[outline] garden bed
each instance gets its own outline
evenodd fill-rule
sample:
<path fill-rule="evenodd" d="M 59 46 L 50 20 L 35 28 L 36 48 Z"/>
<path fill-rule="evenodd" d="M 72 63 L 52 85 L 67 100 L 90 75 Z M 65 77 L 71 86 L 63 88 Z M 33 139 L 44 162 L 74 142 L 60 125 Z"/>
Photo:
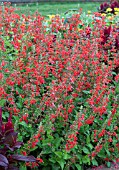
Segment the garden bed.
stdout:
<path fill-rule="evenodd" d="M 72 10 L 60 15 L 50 15 L 45 18 L 37 12 L 32 15 L 18 15 L 14 10 L 14 8 L 6 4 L 0 8 L 0 60 L 0 153 L 0 168 L 9 170 L 16 169 L 25 170 L 29 167 L 33 169 L 52 170 L 82 170 L 106 164 L 110 168 L 110 162 L 119 160 L 119 67 L 119 49 L 118 18 L 119 8 L 110 9 L 109 6 L 106 10 L 104 3 L 101 7 L 101 12 L 96 12 L 92 14 L 83 13 L 81 9 L 77 10 Z"/>

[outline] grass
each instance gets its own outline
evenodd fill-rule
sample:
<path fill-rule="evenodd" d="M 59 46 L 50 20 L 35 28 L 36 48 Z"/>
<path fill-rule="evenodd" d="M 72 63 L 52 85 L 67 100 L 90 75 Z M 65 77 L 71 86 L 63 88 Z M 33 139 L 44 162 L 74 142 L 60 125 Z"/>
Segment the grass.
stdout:
<path fill-rule="evenodd" d="M 86 3 L 80 2 L 71 2 L 73 3 L 69 2 L 59 3 L 49 2 L 51 3 L 44 3 L 28 4 L 16 6 L 17 8 L 17 13 L 19 14 L 23 14 L 30 15 L 37 11 L 42 15 L 45 16 L 53 14 L 58 14 L 65 13 L 67 10 L 72 9 L 77 9 L 82 8 L 83 10 L 83 12 L 87 12 L 88 10 L 93 12 L 97 11 L 98 6 L 99 8 L 100 3 L 98 2 L 89 2 L 91 3 L 87 2 Z"/>

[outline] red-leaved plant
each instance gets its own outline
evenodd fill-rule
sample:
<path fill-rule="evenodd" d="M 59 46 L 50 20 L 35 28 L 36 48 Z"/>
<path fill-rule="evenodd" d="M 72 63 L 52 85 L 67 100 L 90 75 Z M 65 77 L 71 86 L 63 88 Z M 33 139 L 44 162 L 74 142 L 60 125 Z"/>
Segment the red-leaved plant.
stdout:
<path fill-rule="evenodd" d="M 23 144 L 22 142 L 17 141 L 17 137 L 18 133 L 14 131 L 14 126 L 11 120 L 11 117 L 9 117 L 8 122 L 4 123 L 2 121 L 2 108 L 0 108 L 0 169 L 11 170 L 17 170 L 19 169 L 17 165 L 17 164 L 19 161 L 28 162 L 35 162 L 38 160 L 33 156 L 25 156 L 17 154 L 14 154 L 16 150 L 20 148 Z"/>

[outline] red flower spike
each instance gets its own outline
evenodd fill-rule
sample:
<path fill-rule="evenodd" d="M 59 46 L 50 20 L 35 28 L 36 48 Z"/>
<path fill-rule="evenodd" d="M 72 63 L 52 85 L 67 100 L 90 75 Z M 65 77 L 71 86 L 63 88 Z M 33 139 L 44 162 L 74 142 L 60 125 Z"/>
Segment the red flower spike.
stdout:
<path fill-rule="evenodd" d="M 94 116 L 90 116 L 86 121 L 85 119 L 85 123 L 88 124 L 92 124 L 95 118 Z"/>
<path fill-rule="evenodd" d="M 43 163 L 43 160 L 40 158 L 36 158 L 37 161 L 41 163 Z"/>

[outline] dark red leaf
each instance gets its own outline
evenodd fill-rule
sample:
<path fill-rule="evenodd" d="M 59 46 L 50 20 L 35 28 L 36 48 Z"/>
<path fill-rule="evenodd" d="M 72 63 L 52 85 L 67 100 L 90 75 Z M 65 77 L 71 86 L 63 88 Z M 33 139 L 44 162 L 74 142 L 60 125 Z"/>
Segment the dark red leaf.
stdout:
<path fill-rule="evenodd" d="M 5 132 L 8 133 L 12 131 L 13 132 L 14 131 L 14 127 L 11 121 L 8 121 L 5 125 Z"/>
<path fill-rule="evenodd" d="M 2 125 L 2 108 L 0 106 L 0 129 Z M 0 130 L 1 132 L 1 128 Z"/>
<path fill-rule="evenodd" d="M 20 148 L 23 144 L 23 142 L 16 142 L 14 146 L 14 148 Z"/>
<path fill-rule="evenodd" d="M 8 167 L 9 162 L 8 161 L 6 157 L 4 155 L 0 154 L 0 166 L 7 167 Z"/>
<path fill-rule="evenodd" d="M 33 156 L 26 156 L 20 155 L 14 154 L 16 155 L 12 155 L 12 159 L 20 161 L 31 162 L 36 162 L 36 158 Z"/>
<path fill-rule="evenodd" d="M 6 143 L 6 147 L 12 151 L 16 150 L 14 149 L 18 149 L 22 146 L 20 145 L 23 145 L 23 142 L 17 142 L 11 147 L 7 144 Z"/>
<path fill-rule="evenodd" d="M 3 144 L 6 144 L 10 146 L 14 146 L 16 142 L 17 136 L 17 132 L 11 132 L 7 135 L 6 135 L 3 142 L 5 143 Z"/>
<path fill-rule="evenodd" d="M 8 170 L 19 170 L 19 168 L 14 165 L 10 164 L 8 168 Z"/>

